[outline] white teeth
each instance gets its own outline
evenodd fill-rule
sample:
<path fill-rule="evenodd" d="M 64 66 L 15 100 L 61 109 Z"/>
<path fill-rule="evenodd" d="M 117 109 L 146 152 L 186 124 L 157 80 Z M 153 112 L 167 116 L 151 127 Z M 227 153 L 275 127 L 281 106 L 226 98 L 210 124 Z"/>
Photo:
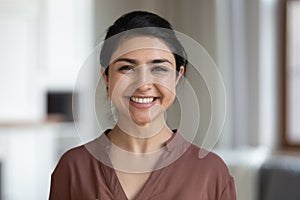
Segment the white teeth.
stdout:
<path fill-rule="evenodd" d="M 145 98 L 131 97 L 130 99 L 134 102 L 142 104 L 144 103 L 144 104 L 153 102 L 154 98 Z"/>

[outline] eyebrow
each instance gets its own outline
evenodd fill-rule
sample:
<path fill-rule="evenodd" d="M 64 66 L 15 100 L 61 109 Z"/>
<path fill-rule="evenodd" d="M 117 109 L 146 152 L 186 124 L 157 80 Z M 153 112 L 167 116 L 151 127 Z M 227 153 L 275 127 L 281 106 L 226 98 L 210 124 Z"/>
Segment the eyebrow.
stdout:
<path fill-rule="evenodd" d="M 116 59 L 114 62 L 113 60 L 113 64 L 117 63 L 118 62 L 127 62 L 133 64 L 138 64 L 137 60 L 128 58 L 120 58 Z"/>
<path fill-rule="evenodd" d="M 126 58 L 120 58 L 116 59 L 113 63 L 114 64 L 118 62 L 126 62 L 137 65 L 138 63 L 138 61 L 134 59 Z M 156 59 L 152 60 L 146 63 L 149 64 L 157 64 L 166 62 L 172 65 L 173 63 L 167 59 Z"/>
<path fill-rule="evenodd" d="M 162 63 L 166 62 L 172 65 L 172 62 L 167 59 L 155 59 L 151 61 L 150 60 L 149 64 L 155 64 Z"/>

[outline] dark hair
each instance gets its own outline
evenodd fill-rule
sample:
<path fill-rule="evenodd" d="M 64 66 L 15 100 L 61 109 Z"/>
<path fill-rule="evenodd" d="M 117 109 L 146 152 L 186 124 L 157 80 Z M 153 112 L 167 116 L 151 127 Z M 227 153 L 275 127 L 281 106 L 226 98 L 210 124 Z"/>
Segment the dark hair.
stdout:
<path fill-rule="evenodd" d="M 172 52 L 175 58 L 176 64 L 176 71 L 179 71 L 181 65 L 186 69 L 187 61 L 187 56 L 185 50 L 176 36 L 174 31 L 171 26 L 169 22 L 163 18 L 153 13 L 148 12 L 144 11 L 133 11 L 122 16 L 115 21 L 113 25 L 108 28 L 104 42 L 102 48 L 100 55 L 100 62 L 101 66 L 105 68 L 105 74 L 108 75 L 108 69 L 110 62 L 111 57 L 113 53 L 116 49 L 121 39 L 122 39 L 126 36 L 136 36 L 140 35 L 151 36 L 161 39 L 168 46 Z M 129 33 L 119 34 L 126 31 Z M 114 37 L 111 41 L 107 39 Z"/>

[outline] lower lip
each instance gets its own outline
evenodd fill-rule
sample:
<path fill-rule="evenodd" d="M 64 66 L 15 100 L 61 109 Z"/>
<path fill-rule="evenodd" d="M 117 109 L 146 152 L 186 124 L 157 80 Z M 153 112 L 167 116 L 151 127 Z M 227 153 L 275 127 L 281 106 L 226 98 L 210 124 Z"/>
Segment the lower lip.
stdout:
<path fill-rule="evenodd" d="M 146 109 L 151 107 L 156 104 L 157 99 L 156 98 L 153 102 L 147 103 L 138 103 L 133 101 L 129 99 L 129 104 L 134 107 L 141 109 Z"/>

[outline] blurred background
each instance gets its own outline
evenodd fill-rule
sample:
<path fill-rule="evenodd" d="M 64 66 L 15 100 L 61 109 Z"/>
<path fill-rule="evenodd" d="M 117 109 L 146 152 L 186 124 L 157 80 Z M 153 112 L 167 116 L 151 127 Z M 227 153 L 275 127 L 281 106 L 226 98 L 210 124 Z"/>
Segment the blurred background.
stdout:
<path fill-rule="evenodd" d="M 17 200 L 22 199 L 39 200 L 48 198 L 51 174 L 60 156 L 68 149 L 82 143 L 76 131 L 72 113 L 72 97 L 78 73 L 90 52 L 101 40 L 108 26 L 112 24 L 116 18 L 127 12 L 134 10 L 145 10 L 154 12 L 168 19 L 177 31 L 184 33 L 200 43 L 215 61 L 223 77 L 227 95 L 227 115 L 222 134 L 213 150 L 219 154 L 228 165 L 235 180 L 239 200 L 253 200 L 300 199 L 300 192 L 297 188 L 300 184 L 300 105 L 300 63 L 299 59 L 300 47 L 300 1 L 294 0 L 147 0 L 0 0 L 0 200 Z M 82 121 L 88 134 L 92 135 L 96 133 L 93 105 L 88 106 L 82 102 L 91 97 L 100 70 L 91 69 L 84 73 L 86 82 L 80 85 L 88 94 L 83 97 L 74 93 L 77 100 L 73 105 L 78 111 L 77 115 Z"/>

